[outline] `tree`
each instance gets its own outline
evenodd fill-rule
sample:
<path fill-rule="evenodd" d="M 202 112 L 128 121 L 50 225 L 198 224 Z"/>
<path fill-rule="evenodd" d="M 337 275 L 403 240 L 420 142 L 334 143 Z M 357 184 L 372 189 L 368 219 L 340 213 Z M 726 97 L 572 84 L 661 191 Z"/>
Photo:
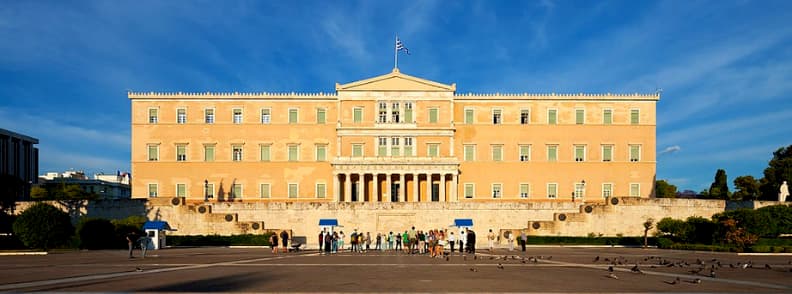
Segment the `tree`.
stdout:
<path fill-rule="evenodd" d="M 30 195 L 32 199 L 37 200 L 47 199 L 49 198 L 49 194 L 47 190 L 39 186 L 31 187 L 31 191 Z"/>
<path fill-rule="evenodd" d="M 761 193 L 760 200 L 777 200 L 779 189 L 783 181 L 787 181 L 789 185 L 792 184 L 792 145 L 780 148 L 773 153 L 773 158 L 769 161 L 768 166 L 764 171 L 764 177 L 761 182 Z"/>
<path fill-rule="evenodd" d="M 643 224 L 644 228 L 644 248 L 647 248 L 648 246 L 648 232 L 652 229 L 653 229 L 654 220 L 652 218 L 648 218 Z"/>
<path fill-rule="evenodd" d="M 27 247 L 34 248 L 50 249 L 67 243 L 73 232 L 73 228 L 69 217 L 66 213 L 51 205 L 43 203 L 37 203 L 24 211 L 15 221 L 13 225 L 13 229 L 14 233 Z"/>
<path fill-rule="evenodd" d="M 732 195 L 731 200 L 755 200 L 759 197 L 760 187 L 760 181 L 756 179 L 752 176 L 748 175 L 749 176 L 742 176 L 735 178 L 733 182 L 736 189 L 737 189 Z"/>
<path fill-rule="evenodd" d="M 5 174 L 0 174 L 0 211 L 7 211 L 15 207 L 15 203 L 17 199 L 21 197 L 24 187 L 24 182 L 19 178 L 10 174 Z"/>
<path fill-rule="evenodd" d="M 658 180 L 655 187 L 656 189 L 656 198 L 676 198 L 677 188 L 675 185 L 670 184 L 665 180 Z"/>
<path fill-rule="evenodd" d="M 722 169 L 718 169 L 715 176 L 714 181 L 711 185 L 709 191 L 709 197 L 715 199 L 729 199 L 729 194 L 727 178 L 726 172 Z"/>

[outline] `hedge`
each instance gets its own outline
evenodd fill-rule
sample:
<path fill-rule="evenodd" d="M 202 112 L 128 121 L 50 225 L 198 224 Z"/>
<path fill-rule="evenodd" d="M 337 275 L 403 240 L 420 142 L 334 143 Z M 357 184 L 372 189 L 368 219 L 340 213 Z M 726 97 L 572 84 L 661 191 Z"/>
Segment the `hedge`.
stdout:
<path fill-rule="evenodd" d="M 37 203 L 30 207 L 17 217 L 13 225 L 13 229 L 14 233 L 27 247 L 45 249 L 56 248 L 64 245 L 68 245 L 73 233 L 73 229 L 69 215 L 57 208 L 51 205 L 42 203 Z"/>
<path fill-rule="evenodd" d="M 547 236 L 529 236 L 527 239 L 527 244 L 532 245 L 615 245 L 638 246 L 643 246 L 643 237 L 569 237 Z M 649 245 L 657 245 L 657 238 L 651 237 L 648 240 Z"/>
<path fill-rule="evenodd" d="M 262 235 L 254 235 L 250 234 L 242 235 L 225 236 L 213 235 L 199 235 L 177 236 L 167 236 L 167 246 L 270 246 L 269 240 L 271 233 L 267 233 Z"/>
<path fill-rule="evenodd" d="M 79 248 L 84 249 L 105 249 L 116 248 L 119 246 L 114 246 L 116 242 L 115 233 L 115 227 L 108 219 L 94 218 L 82 218 L 78 224 L 77 229 L 77 235 L 79 238 Z"/>

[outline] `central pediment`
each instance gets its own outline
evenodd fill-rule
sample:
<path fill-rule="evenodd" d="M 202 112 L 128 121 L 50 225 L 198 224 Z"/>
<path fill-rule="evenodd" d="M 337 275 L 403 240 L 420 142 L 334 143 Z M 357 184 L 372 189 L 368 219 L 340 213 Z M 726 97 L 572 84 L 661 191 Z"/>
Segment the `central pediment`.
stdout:
<path fill-rule="evenodd" d="M 336 91 L 409 91 L 440 92 L 454 92 L 456 88 L 455 84 L 448 85 L 400 73 L 396 67 L 391 73 L 342 85 L 336 82 Z"/>

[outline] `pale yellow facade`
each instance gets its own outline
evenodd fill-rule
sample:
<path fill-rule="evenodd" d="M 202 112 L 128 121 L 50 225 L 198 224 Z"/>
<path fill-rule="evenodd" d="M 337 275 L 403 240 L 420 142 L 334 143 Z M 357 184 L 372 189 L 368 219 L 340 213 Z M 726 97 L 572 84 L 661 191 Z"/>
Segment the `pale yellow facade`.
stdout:
<path fill-rule="evenodd" d="M 336 84 L 336 93 L 128 93 L 132 107 L 132 198 L 167 197 L 184 197 L 189 201 L 225 201 L 426 202 L 538 201 L 602 201 L 608 197 L 652 197 L 656 167 L 656 94 L 456 94 L 456 84 L 447 85 L 410 76 L 395 70 L 388 74 L 348 84 Z"/>

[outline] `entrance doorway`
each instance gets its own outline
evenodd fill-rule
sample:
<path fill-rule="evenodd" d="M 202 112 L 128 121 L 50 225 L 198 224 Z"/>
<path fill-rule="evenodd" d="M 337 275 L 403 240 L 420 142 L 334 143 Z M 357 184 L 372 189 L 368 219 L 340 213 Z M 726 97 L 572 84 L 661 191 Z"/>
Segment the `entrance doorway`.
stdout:
<path fill-rule="evenodd" d="M 399 196 L 400 183 L 393 183 L 392 182 L 390 191 L 391 191 L 390 195 L 391 199 L 391 202 L 398 202 Z"/>
<path fill-rule="evenodd" d="M 438 183 L 432 183 L 432 190 L 431 197 L 431 201 L 436 202 L 440 201 L 439 200 L 439 187 L 440 187 Z"/>
<path fill-rule="evenodd" d="M 351 189 L 351 201 L 353 202 L 357 202 L 359 198 L 358 193 L 359 191 L 358 186 L 359 188 L 358 182 L 352 182 Z"/>

